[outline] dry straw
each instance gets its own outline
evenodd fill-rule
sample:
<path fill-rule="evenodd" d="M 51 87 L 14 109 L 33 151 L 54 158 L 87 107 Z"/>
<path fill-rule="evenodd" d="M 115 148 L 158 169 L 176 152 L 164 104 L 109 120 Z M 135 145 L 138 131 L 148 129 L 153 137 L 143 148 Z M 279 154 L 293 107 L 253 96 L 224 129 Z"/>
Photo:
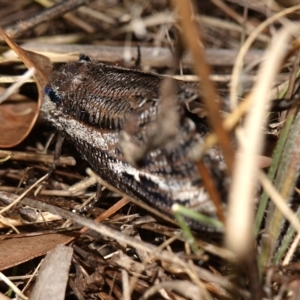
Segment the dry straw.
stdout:
<path fill-rule="evenodd" d="M 296 32 L 294 27 L 289 26 L 276 34 L 270 47 L 266 52 L 265 59 L 262 64 L 259 71 L 257 81 L 250 96 L 252 99 L 253 107 L 246 118 L 244 128 L 243 128 L 247 143 L 240 143 L 236 160 L 233 176 L 233 180 L 229 198 L 228 223 L 226 238 L 227 245 L 232 250 L 241 258 L 245 258 L 247 254 L 252 247 L 253 238 L 252 234 L 254 206 L 254 197 L 256 190 L 255 174 L 258 170 L 258 166 L 256 158 L 261 152 L 263 144 L 264 127 L 268 110 L 268 103 L 270 98 L 272 86 L 276 75 L 280 70 L 283 61 L 286 55 L 288 42 L 292 32 Z"/>

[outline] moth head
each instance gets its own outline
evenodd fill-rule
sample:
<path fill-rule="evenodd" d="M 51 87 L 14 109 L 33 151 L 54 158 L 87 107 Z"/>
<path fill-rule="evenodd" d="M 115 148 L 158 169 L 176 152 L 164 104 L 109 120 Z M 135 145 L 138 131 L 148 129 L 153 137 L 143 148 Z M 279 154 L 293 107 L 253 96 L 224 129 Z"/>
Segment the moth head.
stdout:
<path fill-rule="evenodd" d="M 84 63 L 91 62 L 91 60 L 88 56 L 84 54 L 80 54 L 79 57 L 79 61 L 80 63 Z"/>
<path fill-rule="evenodd" d="M 41 115 L 42 119 L 49 121 L 51 123 L 55 123 L 54 120 L 55 122 L 56 115 L 61 113 L 57 106 L 61 104 L 61 100 L 58 94 L 57 94 L 49 85 L 44 88 L 44 95 L 41 108 Z"/>
<path fill-rule="evenodd" d="M 46 86 L 44 90 L 45 94 L 49 96 L 50 101 L 56 104 L 60 104 L 61 103 L 61 99 L 55 90 L 54 91 L 51 87 L 47 86 Z"/>

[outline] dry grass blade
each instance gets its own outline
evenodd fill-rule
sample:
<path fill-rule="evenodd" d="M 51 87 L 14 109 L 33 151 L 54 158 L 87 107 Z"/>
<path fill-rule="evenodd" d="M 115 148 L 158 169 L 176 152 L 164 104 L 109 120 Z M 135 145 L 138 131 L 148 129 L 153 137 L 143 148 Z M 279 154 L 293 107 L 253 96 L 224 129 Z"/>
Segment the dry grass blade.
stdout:
<path fill-rule="evenodd" d="M 284 16 L 292 13 L 300 9 L 300 5 L 296 5 L 296 6 L 283 10 L 277 13 L 260 24 L 250 35 L 244 44 L 241 48 L 234 65 L 232 73 L 232 78 L 230 86 L 230 101 L 232 108 L 236 108 L 238 101 L 238 87 L 240 78 L 239 73 L 241 72 L 243 64 L 243 60 L 246 54 L 250 47 L 257 37 L 259 33 L 263 31 L 266 27 L 273 23 L 277 20 Z"/>
<path fill-rule="evenodd" d="M 254 207 L 253 199 L 255 194 L 256 185 L 255 184 L 255 173 L 259 166 L 255 163 L 257 154 L 261 152 L 263 144 L 263 133 L 262 129 L 266 121 L 265 117 L 267 112 L 268 102 L 270 99 L 270 91 L 276 75 L 279 71 L 286 53 L 286 49 L 280 46 L 288 42 L 292 28 L 288 28 L 281 31 L 274 40 L 272 46 L 266 54 L 266 59 L 261 66 L 256 85 L 254 87 L 250 97 L 253 97 L 253 107 L 246 119 L 245 124 L 245 133 L 247 140 L 246 144 L 240 143 L 236 164 L 234 172 L 229 202 L 229 212 L 227 232 L 226 236 L 227 244 L 240 258 L 245 258 L 252 247 L 253 243 L 252 230 Z M 236 228 L 239 228 L 238 233 Z"/>
<path fill-rule="evenodd" d="M 14 151 L 8 151 L 0 150 L 0 160 L 3 156 L 3 158 L 8 157 L 13 160 L 17 160 L 31 162 L 42 162 L 47 164 L 51 164 L 53 161 L 54 157 L 53 155 L 49 155 L 42 153 L 30 153 Z M 70 165 L 74 166 L 76 163 L 75 159 L 72 157 L 68 157 L 60 156 L 58 164 L 61 165 Z"/>
<path fill-rule="evenodd" d="M 194 12 L 193 11 L 193 2 L 189 0 L 185 2 L 178 0 L 172 0 L 175 9 L 178 9 L 178 13 L 182 30 L 184 33 L 182 37 L 185 42 L 187 47 L 190 51 L 194 61 L 194 70 L 201 80 L 203 88 L 203 99 L 207 107 L 208 113 L 208 117 L 213 128 L 218 138 L 220 145 L 222 148 L 229 172 L 231 172 L 233 168 L 233 151 L 230 142 L 229 134 L 223 126 L 221 117 L 220 117 L 218 104 L 214 101 L 217 97 L 214 86 L 209 77 L 211 72 L 206 60 L 204 51 L 202 45 L 201 36 L 197 25 L 193 19 Z"/>
<path fill-rule="evenodd" d="M 123 198 L 107 210 L 102 214 L 97 217 L 94 221 L 101 223 L 102 222 L 106 219 L 108 218 L 119 210 L 129 202 L 129 200 L 125 198 Z M 87 232 L 89 229 L 89 227 L 84 227 L 80 230 L 79 234 L 83 234 Z M 75 240 L 76 237 L 72 237 L 64 244 L 68 244 L 74 240 Z"/>
<path fill-rule="evenodd" d="M 27 297 L 19 290 L 17 286 L 10 281 L 1 271 L 0 274 L 0 279 L 4 281 L 16 294 L 20 299 L 24 300 L 28 300 L 28 297 Z"/>
<path fill-rule="evenodd" d="M 176 292 L 177 292 L 182 295 L 189 299 L 194 300 L 201 299 L 212 300 L 212 299 L 206 291 L 203 295 L 201 290 L 197 287 L 193 285 L 188 281 L 174 281 L 168 282 L 166 281 L 159 284 L 155 285 L 145 293 L 141 299 L 142 300 L 148 299 L 150 296 L 154 295 L 161 289 L 171 289 Z M 205 289 L 202 290 L 205 291 Z"/>
<path fill-rule="evenodd" d="M 298 233 L 291 244 L 291 245 L 284 258 L 282 262 L 282 264 L 283 266 L 288 265 L 291 261 L 297 250 L 298 244 L 299 246 L 300 238 L 300 233 Z"/>
<path fill-rule="evenodd" d="M 300 222 L 299 220 L 292 209 L 287 205 L 284 199 L 278 192 L 268 179 L 264 173 L 260 172 L 259 173 L 259 178 L 261 182 L 262 185 L 268 193 L 272 200 L 278 208 L 286 218 L 294 227 L 298 232 L 299 235 L 300 233 Z"/>
<path fill-rule="evenodd" d="M 124 47 L 116 45 L 109 46 L 100 44 L 101 45 L 74 44 L 70 45 L 66 43 L 74 42 L 71 37 L 63 36 L 58 40 L 62 43 L 57 45 L 57 36 L 56 39 L 49 37 L 36 42 L 29 42 L 22 45 L 24 49 L 46 55 L 50 58 L 52 62 L 58 62 L 77 61 L 80 53 L 84 53 L 92 59 L 98 60 L 109 63 L 122 60 L 124 53 Z M 140 46 L 141 58 L 141 64 L 153 67 L 172 67 L 174 64 L 173 59 L 173 55 L 169 48 L 165 47 L 160 47 L 158 50 L 156 47 L 146 46 Z M 205 53 L 208 63 L 212 66 L 231 66 L 234 64 L 238 51 L 234 49 L 222 49 L 206 48 Z M 254 50 L 250 49 L 245 56 L 244 60 L 247 64 L 260 58 L 263 53 L 263 50 Z M 181 63 L 183 67 L 193 67 L 193 62 L 191 56 L 189 53 L 183 56 Z M 15 52 L 8 50 L 3 55 L 3 61 L 18 61 Z M 138 50 L 135 48 L 131 48 L 131 58 L 136 61 L 138 54 Z M 158 55 L 152 55 L 157 50 Z M 217 76 L 215 73 L 213 76 Z"/>
<path fill-rule="evenodd" d="M 18 197 L 15 200 L 15 201 L 4 208 L 0 210 L 0 214 L 2 214 L 7 211 L 11 209 L 14 206 L 20 202 L 32 189 L 38 185 L 48 177 L 48 174 L 46 174 L 46 175 L 42 177 L 38 180 L 28 189 Z"/>
<path fill-rule="evenodd" d="M 33 76 L 35 71 L 34 68 L 30 68 L 25 74 L 21 76 L 17 82 L 16 82 L 11 86 L 2 94 L 1 93 L 0 99 L 0 103 L 1 103 L 7 99 L 10 96 L 14 93 L 16 93 L 21 86 L 29 79 Z"/>
<path fill-rule="evenodd" d="M 88 4 L 92 0 L 72 0 L 70 1 L 64 1 L 53 6 L 49 9 L 45 10 L 44 12 L 37 16 L 32 17 L 27 20 L 12 26 L 5 28 L 5 30 L 10 37 L 12 38 L 16 38 L 18 37 L 28 30 L 29 30 L 33 28 L 39 24 L 43 22 L 48 21 L 54 18 L 72 10 L 84 4 Z"/>

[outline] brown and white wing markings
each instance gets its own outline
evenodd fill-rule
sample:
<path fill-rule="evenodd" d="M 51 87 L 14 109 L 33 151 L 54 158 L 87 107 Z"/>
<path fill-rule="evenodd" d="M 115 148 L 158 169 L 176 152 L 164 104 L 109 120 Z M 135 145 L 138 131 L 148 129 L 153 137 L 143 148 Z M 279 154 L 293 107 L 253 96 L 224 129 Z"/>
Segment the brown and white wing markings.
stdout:
<path fill-rule="evenodd" d="M 126 161 L 120 142 L 120 132 L 131 126 L 129 121 L 133 122 L 132 137 L 140 145 L 148 142 L 153 133 L 161 134 L 156 125 L 162 104 L 160 87 L 164 77 L 159 75 L 110 66 L 88 60 L 81 60 L 77 62 L 68 63 L 58 71 L 53 73 L 52 78 L 45 90 L 45 100 L 42 108 L 48 120 L 59 130 L 63 131 L 82 156 L 103 179 L 124 193 L 136 199 L 145 201 L 171 215 L 171 204 L 178 203 L 190 207 L 197 207 L 199 211 L 210 214 L 214 214 L 214 208 L 202 185 L 202 181 L 194 162 L 189 157 L 189 153 L 193 146 L 201 142 L 208 129 L 202 119 L 196 116 L 190 117 L 184 102 L 185 97 L 193 97 L 193 89 L 185 89 L 183 82 L 175 81 L 177 87 L 174 93 L 174 106 L 179 115 L 179 121 L 176 135 L 172 141 L 147 151 L 141 166 L 136 167 Z M 207 156 L 213 165 L 218 165 L 219 159 Z"/>

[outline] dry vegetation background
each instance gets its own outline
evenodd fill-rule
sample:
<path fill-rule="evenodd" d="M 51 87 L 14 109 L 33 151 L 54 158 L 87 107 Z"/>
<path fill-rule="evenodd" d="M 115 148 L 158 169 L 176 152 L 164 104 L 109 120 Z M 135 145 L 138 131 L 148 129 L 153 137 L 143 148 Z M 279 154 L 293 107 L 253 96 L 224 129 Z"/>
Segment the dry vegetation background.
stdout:
<path fill-rule="evenodd" d="M 37 118 L 39 92 L 29 74 L 21 80 L 19 76 L 27 70 L 14 53 L 3 40 L 0 50 L 0 100 L 9 99 L 0 106 L 0 241 L 0 299 L 229 299 L 299 299 L 299 244 L 300 232 L 297 183 L 299 172 L 300 151 L 298 99 L 299 51 L 299 1 L 195 0 L 135 0 L 61 1 L 61 6 L 50 8 L 60 1 L 0 0 L 0 26 L 16 43 L 26 49 L 47 56 L 55 68 L 64 63 L 77 60 L 81 52 L 101 62 L 165 74 L 171 74 L 182 80 L 202 82 L 204 106 L 214 133 L 205 141 L 205 147 L 210 147 L 217 139 L 224 154 L 231 180 L 228 207 L 222 214 L 226 217 L 226 232 L 195 232 L 187 239 L 176 226 L 150 216 L 148 210 L 137 207 L 102 185 L 101 203 L 94 207 L 87 206 L 95 197 L 96 190 L 94 177 L 84 180 L 87 166 L 70 143 L 64 143 L 59 165 L 49 179 L 44 177 L 52 163 L 55 144 L 55 131 L 40 119 L 34 124 L 33 120 Z M 24 85 L 12 88 L 12 95 L 8 95 L 9 89 L 16 81 Z M 218 99 L 222 107 L 221 118 L 218 106 L 211 99 Z"/>

